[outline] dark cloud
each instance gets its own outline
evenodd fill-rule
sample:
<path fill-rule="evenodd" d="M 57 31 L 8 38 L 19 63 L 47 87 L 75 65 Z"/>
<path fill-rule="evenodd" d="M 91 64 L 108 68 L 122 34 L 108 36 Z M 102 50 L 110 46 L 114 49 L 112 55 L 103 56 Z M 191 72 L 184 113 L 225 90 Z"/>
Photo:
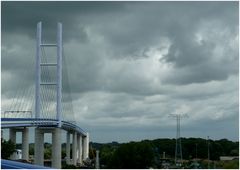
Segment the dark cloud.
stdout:
<path fill-rule="evenodd" d="M 173 113 L 185 112 L 190 113 L 190 117 L 185 123 L 189 129 L 199 129 L 198 136 L 205 135 L 200 132 L 206 128 L 213 129 L 210 135 L 219 138 L 220 134 L 215 134 L 215 129 L 225 129 L 224 135 L 232 139 L 238 139 L 238 134 L 236 129 L 237 119 L 233 119 L 238 115 L 238 72 L 239 54 L 238 47 L 239 43 L 238 34 L 238 2 L 233 2 L 2 2 L 2 49 L 1 53 L 2 73 L 2 110 L 8 108 L 17 90 L 34 89 L 35 44 L 36 25 L 38 21 L 43 21 L 43 40 L 47 43 L 54 43 L 56 36 L 56 23 L 60 21 L 63 25 L 64 49 L 64 74 L 63 91 L 65 97 L 71 90 L 76 120 L 82 127 L 90 130 L 94 139 L 102 141 L 112 140 L 116 137 L 109 128 L 119 132 L 119 140 L 141 139 L 149 133 L 149 137 L 170 136 L 171 128 L 175 128 L 175 121 L 168 118 L 168 114 Z M 56 55 L 56 51 L 45 48 L 47 60 L 53 60 Z M 67 95 L 64 99 L 64 107 L 69 108 L 71 97 Z M 234 127 L 227 129 L 223 126 L 233 123 Z M 189 130 L 189 137 L 196 133 Z M 47 89 L 49 94 L 53 92 L 53 89 Z M 33 100 L 28 95 L 25 100 Z M 53 95 L 48 101 L 53 102 Z M 202 124 L 210 125 L 202 128 Z M 49 74 L 44 80 L 49 80 Z M 51 103 L 52 111 L 55 106 Z M 106 137 L 99 139 L 102 134 Z M 65 83 L 68 78 L 70 84 Z M 159 132 L 159 128 L 166 132 Z M 101 133 L 95 129 L 102 129 Z"/>
<path fill-rule="evenodd" d="M 87 38 L 84 28 L 84 24 L 77 22 L 77 20 L 83 18 L 83 22 L 89 22 L 84 18 L 87 16 L 93 16 L 104 15 L 105 13 L 109 13 L 124 9 L 124 3 L 114 2 L 107 3 L 105 2 L 64 2 L 58 1 L 60 2 L 2 2 L 2 31 L 11 33 L 12 32 L 17 32 L 21 34 L 25 34 L 35 39 L 35 32 L 36 24 L 42 20 L 44 29 L 43 31 L 43 35 L 46 40 L 54 41 L 56 36 L 55 34 L 56 26 L 56 22 L 62 22 L 64 26 L 64 30 L 70 30 L 65 32 L 64 36 L 65 40 L 74 38 L 83 41 Z"/>

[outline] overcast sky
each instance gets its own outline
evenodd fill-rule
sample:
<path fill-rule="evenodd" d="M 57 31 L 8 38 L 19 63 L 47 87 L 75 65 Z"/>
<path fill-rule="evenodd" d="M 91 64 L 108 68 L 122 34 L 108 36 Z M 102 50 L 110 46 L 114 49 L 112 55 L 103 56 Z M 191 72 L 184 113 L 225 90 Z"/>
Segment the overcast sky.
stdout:
<path fill-rule="evenodd" d="M 135 140 L 163 138 L 167 137 L 174 138 L 176 134 L 176 120 L 167 115 L 178 113 L 187 113 L 189 117 L 181 120 L 181 135 L 185 137 L 200 137 L 205 138 L 209 136 L 213 139 L 227 138 L 231 140 L 238 140 L 239 119 L 238 115 L 239 101 L 238 97 L 239 67 L 238 2 L 2 2 L 2 15 L 1 80 L 1 94 L 2 110 L 7 110 L 17 89 L 28 89 L 34 85 L 35 40 L 37 22 L 42 21 L 43 25 L 43 40 L 47 43 L 54 43 L 56 35 L 56 23 L 60 21 L 63 25 L 64 54 L 66 58 L 68 73 L 76 120 L 81 127 L 90 133 L 91 140 L 97 142 L 109 142 L 113 141 L 124 142 Z"/>

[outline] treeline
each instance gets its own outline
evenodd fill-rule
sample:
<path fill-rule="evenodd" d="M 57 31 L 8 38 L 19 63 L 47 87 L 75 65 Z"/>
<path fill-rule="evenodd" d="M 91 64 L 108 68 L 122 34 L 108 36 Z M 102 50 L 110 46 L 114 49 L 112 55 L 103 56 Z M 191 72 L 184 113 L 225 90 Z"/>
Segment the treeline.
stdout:
<path fill-rule="evenodd" d="M 156 139 L 154 140 L 145 140 L 138 142 L 133 142 L 125 143 L 121 144 L 116 142 L 104 144 L 94 143 L 90 143 L 91 148 L 90 157 L 94 157 L 95 150 L 100 150 L 100 162 L 103 167 L 101 168 L 145 168 L 156 167 L 157 161 L 163 158 L 163 154 L 165 151 L 165 157 L 170 159 L 174 159 L 175 153 L 176 139 Z M 181 138 L 183 159 L 189 160 L 195 158 L 203 159 L 207 159 L 207 153 L 208 147 L 206 139 L 196 138 Z M 219 160 L 220 156 L 239 156 L 239 142 L 235 142 L 224 139 L 219 140 L 209 140 L 210 160 Z"/>
<path fill-rule="evenodd" d="M 94 143 L 90 142 L 90 146 L 89 155 L 93 162 L 96 156 L 96 150 L 100 150 L 100 162 L 101 168 L 116 168 L 114 169 L 122 168 L 120 169 L 131 168 L 143 169 L 152 168 L 161 168 L 161 163 L 160 159 L 163 158 L 163 153 L 165 153 L 165 158 L 169 159 L 173 162 L 175 154 L 176 139 L 165 139 L 145 140 L 138 142 L 121 143 L 115 142 L 103 144 L 99 143 Z M 207 159 L 207 155 L 208 147 L 206 139 L 198 138 L 181 138 L 182 148 L 182 155 L 184 160 L 190 160 L 194 158 L 203 159 Z M 235 142 L 224 139 L 220 140 L 209 140 L 210 160 L 214 161 L 218 161 L 221 156 L 239 156 L 239 142 Z M 51 159 L 51 144 L 47 143 L 44 143 L 44 159 Z M 66 143 L 62 143 L 62 158 L 64 159 L 66 155 Z M 31 143 L 29 146 L 29 154 L 34 156 L 34 144 Z M 21 148 L 21 144 L 17 144 L 15 148 Z M 239 165 L 235 161 L 234 164 Z M 8 147 L 1 147 L 4 148 L 10 148 Z M 2 142 L 2 146 L 4 145 Z M 2 154 L 3 156 L 3 149 Z"/>
<path fill-rule="evenodd" d="M 207 152 L 208 148 L 207 141 L 206 139 L 198 138 L 181 138 L 182 148 L 183 159 L 190 159 L 198 157 L 196 158 L 206 159 L 207 157 Z M 239 150 L 239 142 L 235 142 L 227 140 L 228 139 L 222 139 L 220 140 L 209 140 L 209 146 L 210 156 L 211 160 L 219 160 L 220 155 L 221 156 L 238 156 Z M 175 139 L 157 139 L 152 141 L 151 141 L 158 151 L 158 152 L 161 155 L 164 151 L 168 157 L 174 157 L 175 153 L 175 149 L 176 141 Z"/>

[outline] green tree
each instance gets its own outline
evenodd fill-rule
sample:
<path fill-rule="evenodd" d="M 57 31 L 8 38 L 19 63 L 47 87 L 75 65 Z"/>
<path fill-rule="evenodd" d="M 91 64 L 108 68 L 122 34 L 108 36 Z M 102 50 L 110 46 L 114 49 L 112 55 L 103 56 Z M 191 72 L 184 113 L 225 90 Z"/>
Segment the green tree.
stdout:
<path fill-rule="evenodd" d="M 51 148 L 45 148 L 44 151 L 44 158 L 47 159 L 51 159 L 51 151 L 52 153 Z"/>
<path fill-rule="evenodd" d="M 103 146 L 100 150 L 100 156 L 99 154 L 100 160 L 100 164 L 105 167 L 102 168 L 110 167 L 110 165 L 108 164 L 110 164 L 114 153 L 116 149 L 114 149 L 116 148 L 109 145 L 107 145 Z"/>
<path fill-rule="evenodd" d="M 125 144 L 123 144 L 114 152 L 113 157 L 111 161 L 110 168 L 119 168 L 123 169 L 128 168 L 137 168 L 135 169 L 143 168 L 145 169 L 150 167 L 151 166 L 152 166 L 154 158 L 154 152 L 150 143 L 146 141 L 141 141 L 143 142 L 133 142 Z"/>
<path fill-rule="evenodd" d="M 1 158 L 3 159 L 7 159 L 9 158 L 11 154 L 13 154 L 16 149 L 16 144 L 14 143 L 10 140 L 7 141 L 3 139 L 1 141 Z"/>

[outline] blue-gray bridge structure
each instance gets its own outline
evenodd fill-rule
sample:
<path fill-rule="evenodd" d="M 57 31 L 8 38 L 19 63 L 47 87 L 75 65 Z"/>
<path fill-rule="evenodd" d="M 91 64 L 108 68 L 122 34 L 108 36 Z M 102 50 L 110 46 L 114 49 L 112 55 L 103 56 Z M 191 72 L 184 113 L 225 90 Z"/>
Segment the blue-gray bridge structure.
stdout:
<path fill-rule="evenodd" d="M 75 165 L 82 164 L 84 160 L 88 159 L 89 151 L 89 133 L 80 128 L 75 120 L 71 101 L 71 97 L 64 97 L 71 94 L 65 93 L 67 92 L 62 93 L 63 89 L 63 85 L 62 83 L 64 71 L 63 66 L 64 55 L 62 39 L 62 23 L 57 24 L 57 44 L 47 44 L 42 42 L 42 21 L 37 24 L 36 44 L 35 79 L 35 93 L 28 92 L 33 98 L 28 100 L 35 102 L 31 106 L 27 105 L 27 108 L 18 104 L 18 108 L 6 110 L 1 113 L 1 129 L 9 129 L 9 139 L 15 143 L 16 143 L 16 132 L 22 132 L 22 159 L 29 160 L 29 128 L 35 128 L 34 147 L 34 163 L 38 165 L 44 165 L 44 133 L 52 133 L 52 168 L 61 168 L 62 143 L 61 140 L 62 131 L 66 130 L 66 163 Z M 56 56 L 54 62 L 50 61 L 46 56 L 45 48 L 49 48 L 54 49 Z M 71 146 L 70 141 L 70 137 L 72 137 L 72 159 L 70 159 L 70 152 Z M 17 96 L 12 100 L 17 100 Z M 63 102 L 64 98 L 67 100 Z M 27 90 L 31 92 L 31 89 Z"/>

